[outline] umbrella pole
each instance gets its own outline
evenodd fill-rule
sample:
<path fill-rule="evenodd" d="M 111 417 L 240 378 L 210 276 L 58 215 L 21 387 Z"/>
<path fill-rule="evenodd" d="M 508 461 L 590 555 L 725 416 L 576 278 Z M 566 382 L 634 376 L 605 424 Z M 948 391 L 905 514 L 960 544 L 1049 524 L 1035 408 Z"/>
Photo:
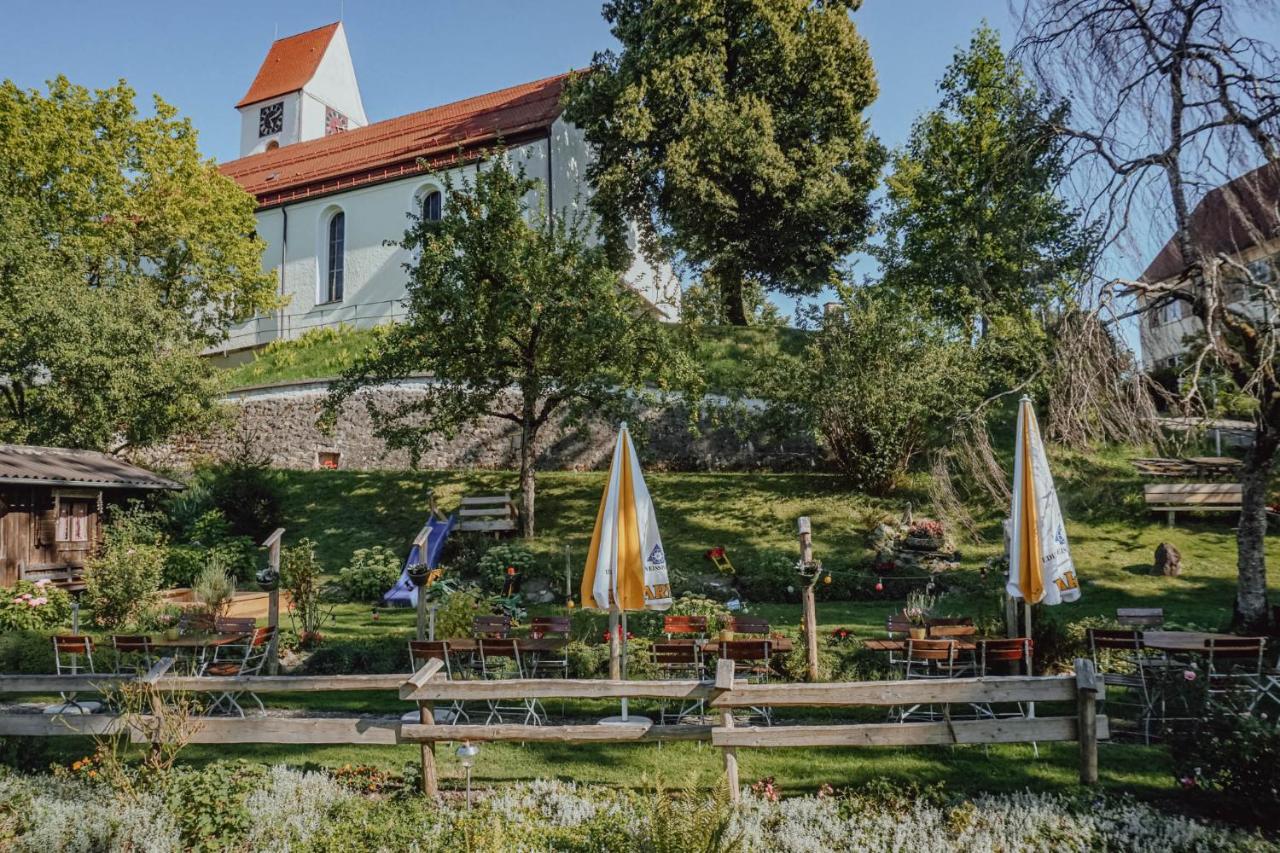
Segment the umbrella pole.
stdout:
<path fill-rule="evenodd" d="M 609 626 L 609 645 L 610 651 L 609 674 L 610 680 L 621 680 L 620 648 L 618 635 L 619 619 L 619 611 L 616 604 L 610 607 Z"/>
<path fill-rule="evenodd" d="M 621 644 L 620 667 L 621 677 L 624 681 L 626 677 L 626 660 L 627 624 L 627 616 L 625 611 L 622 611 L 621 617 L 620 646 Z M 624 696 L 621 701 L 621 715 L 624 722 L 628 720 L 628 699 Z"/>

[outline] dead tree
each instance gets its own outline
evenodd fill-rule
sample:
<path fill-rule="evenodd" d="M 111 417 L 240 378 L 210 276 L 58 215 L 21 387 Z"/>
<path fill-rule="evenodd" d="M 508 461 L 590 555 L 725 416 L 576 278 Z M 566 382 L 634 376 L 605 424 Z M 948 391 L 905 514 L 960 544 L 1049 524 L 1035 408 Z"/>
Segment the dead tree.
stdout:
<path fill-rule="evenodd" d="M 1275 48 L 1249 36 L 1259 18 L 1276 14 L 1270 0 L 1026 0 L 1017 55 L 1030 66 L 1047 92 L 1071 100 L 1071 115 L 1058 130 L 1073 143 L 1072 176 L 1089 219 L 1102 223 L 1110 247 L 1134 248 L 1145 236 L 1173 234 L 1165 249 L 1174 263 L 1172 277 L 1124 282 L 1148 310 L 1177 302 L 1186 305 L 1203 329 L 1185 366 L 1188 392 L 1195 395 L 1201 370 L 1223 370 L 1258 403 L 1252 447 L 1246 455 L 1242 480 L 1244 509 L 1238 531 L 1238 588 L 1234 614 L 1238 625 L 1254 631 L 1268 624 L 1264 543 L 1268 481 L 1280 440 L 1280 382 L 1275 371 L 1275 317 L 1280 317 L 1274 276 L 1262 275 L 1241 260 L 1240 250 L 1275 239 L 1280 180 L 1280 65 Z M 1193 205 L 1216 187 L 1220 210 L 1212 216 L 1196 216 Z"/>

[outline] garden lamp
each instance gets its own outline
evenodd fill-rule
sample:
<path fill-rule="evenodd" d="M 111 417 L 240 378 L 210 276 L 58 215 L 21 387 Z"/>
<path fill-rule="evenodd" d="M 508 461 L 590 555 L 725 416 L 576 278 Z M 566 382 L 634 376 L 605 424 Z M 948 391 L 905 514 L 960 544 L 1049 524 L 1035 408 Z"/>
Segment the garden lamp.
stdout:
<path fill-rule="evenodd" d="M 455 753 L 464 769 L 466 778 L 466 799 L 468 810 L 471 806 L 471 772 L 480 750 L 478 746 L 472 744 L 468 741 L 464 741 L 464 743 L 456 749 Z"/>

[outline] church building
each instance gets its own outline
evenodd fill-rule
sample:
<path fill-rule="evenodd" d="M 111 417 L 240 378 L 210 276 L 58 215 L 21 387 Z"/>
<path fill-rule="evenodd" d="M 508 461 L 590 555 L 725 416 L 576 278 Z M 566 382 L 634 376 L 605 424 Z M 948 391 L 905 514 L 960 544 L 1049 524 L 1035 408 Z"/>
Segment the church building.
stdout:
<path fill-rule="evenodd" d="M 234 326 L 224 349 L 230 353 L 300 336 L 313 329 L 345 325 L 363 328 L 393 321 L 405 315 L 407 251 L 397 245 L 415 215 L 438 219 L 449 204 L 446 176 L 456 187 L 471 178 L 478 164 L 500 147 L 544 186 L 540 194 L 549 209 L 570 214 L 590 196 L 585 171 L 592 155 L 580 131 L 562 118 L 561 97 L 568 75 L 562 74 L 370 124 L 366 116 L 342 23 L 335 23 L 275 41 L 237 108 L 241 115 L 240 158 L 219 167 L 257 199 L 257 231 L 267 245 L 263 267 L 276 276 L 285 308 Z M 637 254 L 622 282 L 643 296 L 658 317 L 673 320 L 679 307 L 679 284 L 669 267 L 651 265 Z"/>

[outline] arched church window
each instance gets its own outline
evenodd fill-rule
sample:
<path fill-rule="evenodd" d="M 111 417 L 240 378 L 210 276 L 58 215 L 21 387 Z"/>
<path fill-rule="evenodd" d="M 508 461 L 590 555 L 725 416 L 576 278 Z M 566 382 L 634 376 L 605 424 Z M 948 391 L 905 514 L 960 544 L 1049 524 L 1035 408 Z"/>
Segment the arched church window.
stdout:
<path fill-rule="evenodd" d="M 436 190 L 432 190 L 423 194 L 421 198 L 421 208 L 420 212 L 421 218 L 425 221 L 440 221 L 442 214 L 442 195 L 440 191 Z"/>
<path fill-rule="evenodd" d="M 325 288 L 323 302 L 341 302 L 343 298 L 345 247 L 345 213 L 337 210 L 329 219 L 327 231 L 327 263 L 324 282 Z"/>

